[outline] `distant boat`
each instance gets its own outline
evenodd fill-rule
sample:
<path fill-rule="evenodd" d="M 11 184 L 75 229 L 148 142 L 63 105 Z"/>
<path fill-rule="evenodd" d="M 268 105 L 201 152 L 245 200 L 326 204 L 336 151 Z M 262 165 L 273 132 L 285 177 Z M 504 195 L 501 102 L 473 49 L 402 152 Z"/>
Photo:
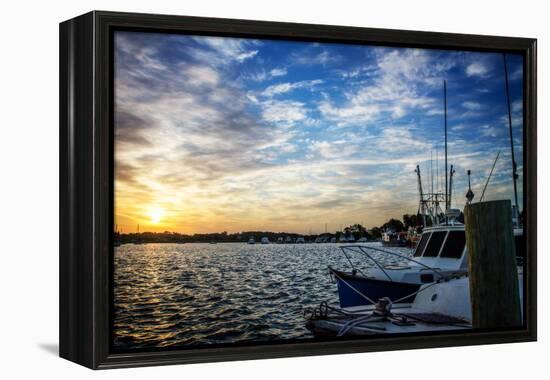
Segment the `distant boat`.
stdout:
<path fill-rule="evenodd" d="M 113 240 L 113 246 L 115 247 L 119 247 L 121 244 L 120 239 L 119 241 L 120 235 L 120 234 L 118 230 L 118 225 L 116 225 L 115 228 L 115 232 Z"/>
<path fill-rule="evenodd" d="M 139 235 L 140 234 L 139 229 L 139 223 L 137 226 L 137 235 L 138 235 L 135 240 L 133 242 L 134 244 L 139 245 L 144 244 L 144 242 L 142 241 L 140 236 Z"/>
<path fill-rule="evenodd" d="M 269 237 L 265 237 L 265 236 L 261 238 L 261 244 L 269 244 L 270 242 L 268 238 Z"/>
<path fill-rule="evenodd" d="M 327 243 L 327 240 L 330 238 L 326 236 L 318 236 L 315 240 L 314 242 L 317 243 Z"/>
<path fill-rule="evenodd" d="M 218 243 L 214 241 L 210 241 L 209 244 L 216 244 Z"/>
<path fill-rule="evenodd" d="M 298 244 L 305 244 L 305 239 L 303 237 L 299 237 L 297 238 L 295 243 Z"/>
<path fill-rule="evenodd" d="M 401 232 L 397 233 L 393 231 L 387 231 L 382 234 L 382 243 L 384 246 L 397 247 L 405 247 L 410 245 L 410 244 L 407 238 L 409 233 L 405 232 Z"/>
<path fill-rule="evenodd" d="M 255 240 L 254 237 L 250 237 L 247 243 L 250 244 L 255 244 Z"/>
<path fill-rule="evenodd" d="M 284 238 L 282 237 L 278 237 L 276 243 L 279 244 L 283 244 L 284 242 Z"/>

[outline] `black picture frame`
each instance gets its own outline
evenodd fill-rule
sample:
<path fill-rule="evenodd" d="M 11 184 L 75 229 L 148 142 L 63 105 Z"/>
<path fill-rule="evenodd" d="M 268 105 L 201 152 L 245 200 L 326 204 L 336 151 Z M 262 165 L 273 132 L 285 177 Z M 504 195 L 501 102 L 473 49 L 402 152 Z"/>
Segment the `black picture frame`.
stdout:
<path fill-rule="evenodd" d="M 392 30 L 273 22 L 94 11 L 60 23 L 60 257 L 60 356 L 93 369 L 269 358 L 471 345 L 534 341 L 537 336 L 536 268 L 537 214 L 537 132 L 536 39 Z M 521 54 L 524 60 L 524 178 L 526 257 L 524 327 L 519 329 L 385 337 L 339 341 L 312 341 L 263 345 L 126 353 L 114 353 L 111 347 L 111 298 L 113 207 L 113 111 L 112 107 L 113 55 L 112 36 L 113 30 L 129 30 L 311 41 L 392 46 L 505 52 Z"/>

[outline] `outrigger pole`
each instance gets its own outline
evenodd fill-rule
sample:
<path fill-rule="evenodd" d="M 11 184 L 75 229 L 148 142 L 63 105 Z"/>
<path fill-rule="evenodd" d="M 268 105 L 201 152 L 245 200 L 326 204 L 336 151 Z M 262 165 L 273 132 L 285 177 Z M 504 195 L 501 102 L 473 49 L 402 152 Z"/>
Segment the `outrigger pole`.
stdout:
<path fill-rule="evenodd" d="M 513 137 L 512 122 L 511 111 L 509 90 L 508 73 L 506 57 L 506 53 L 503 53 L 504 68 L 505 74 L 505 85 L 507 102 L 509 129 L 510 140 L 513 175 L 514 195 L 515 204 L 516 210 L 519 214 L 518 198 L 517 191 L 517 181 L 518 177 L 517 170 L 517 165 L 515 160 L 514 147 Z"/>

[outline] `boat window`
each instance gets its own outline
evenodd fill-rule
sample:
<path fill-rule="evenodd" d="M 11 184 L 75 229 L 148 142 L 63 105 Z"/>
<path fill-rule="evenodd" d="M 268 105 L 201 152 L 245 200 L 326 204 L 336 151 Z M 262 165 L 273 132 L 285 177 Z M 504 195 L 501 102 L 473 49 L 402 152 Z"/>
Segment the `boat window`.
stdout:
<path fill-rule="evenodd" d="M 423 257 L 436 257 L 438 254 L 441 248 L 441 246 L 447 233 L 447 231 L 439 231 L 433 233 L 424 253 Z"/>
<path fill-rule="evenodd" d="M 451 258 L 457 258 L 457 259 L 461 257 L 464 250 L 465 242 L 465 231 L 451 231 L 448 236 L 443 250 L 440 257 Z"/>
<path fill-rule="evenodd" d="M 414 257 L 418 257 L 421 256 L 424 249 L 429 238 L 430 234 L 431 233 L 426 233 L 424 234 L 423 234 L 421 239 L 417 246 L 416 250 L 414 254 Z"/>

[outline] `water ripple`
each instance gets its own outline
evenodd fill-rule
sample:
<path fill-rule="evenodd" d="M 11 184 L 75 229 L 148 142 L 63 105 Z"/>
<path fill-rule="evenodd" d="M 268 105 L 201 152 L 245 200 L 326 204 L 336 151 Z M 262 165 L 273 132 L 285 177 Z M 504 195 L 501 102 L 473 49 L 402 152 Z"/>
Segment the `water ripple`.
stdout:
<path fill-rule="evenodd" d="M 336 285 L 331 283 L 327 267 L 349 268 L 348 263 L 336 244 L 279 245 L 252 245 L 233 243 L 218 244 L 167 244 L 125 245 L 115 248 L 114 267 L 114 346 L 120 349 L 187 346 L 251 342 L 263 342 L 288 339 L 312 339 L 312 335 L 305 327 L 302 317 L 302 308 L 317 306 L 322 300 L 337 305 Z M 365 261 L 358 257 L 353 262 Z"/>

